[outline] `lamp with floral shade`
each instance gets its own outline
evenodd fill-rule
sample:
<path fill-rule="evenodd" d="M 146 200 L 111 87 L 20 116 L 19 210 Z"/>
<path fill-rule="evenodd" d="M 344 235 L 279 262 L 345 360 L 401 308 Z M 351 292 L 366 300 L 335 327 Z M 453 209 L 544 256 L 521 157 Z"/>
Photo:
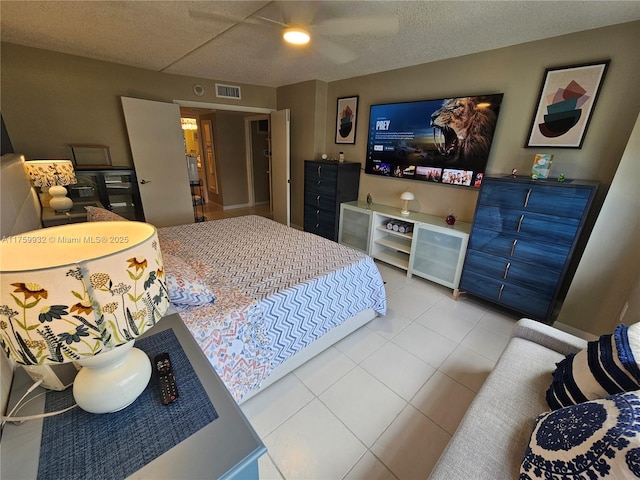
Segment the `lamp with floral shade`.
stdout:
<path fill-rule="evenodd" d="M 23 233 L 17 236 L 4 238 L 0 245 L 0 343 L 6 354 L 20 364 L 28 366 L 48 365 L 75 362 L 82 366 L 74 382 L 73 394 L 77 404 L 86 411 L 94 413 L 114 412 L 128 406 L 144 391 L 151 377 L 151 362 L 145 353 L 134 347 L 135 338 L 153 327 L 168 310 L 169 298 L 165 281 L 162 257 L 155 227 L 141 222 L 115 221 L 70 224 Z"/>

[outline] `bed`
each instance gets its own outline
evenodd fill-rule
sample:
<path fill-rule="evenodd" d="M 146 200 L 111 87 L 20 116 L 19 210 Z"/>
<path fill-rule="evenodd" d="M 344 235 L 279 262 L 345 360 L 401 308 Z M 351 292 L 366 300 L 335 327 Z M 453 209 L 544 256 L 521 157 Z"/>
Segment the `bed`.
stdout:
<path fill-rule="evenodd" d="M 248 216 L 157 229 L 167 275 L 182 288 L 185 297 L 172 295 L 171 313 L 177 311 L 205 354 L 236 400 L 241 403 L 371 320 L 386 311 L 385 288 L 377 268 L 371 258 L 357 251 L 309 233 L 298 231 L 262 217 Z M 2 235 L 35 229 L 40 223 L 39 205 L 33 206 L 34 194 L 22 169 L 23 159 L 18 155 L 4 155 L 2 159 Z M 5 189 L 5 183 L 24 185 L 19 189 Z"/>

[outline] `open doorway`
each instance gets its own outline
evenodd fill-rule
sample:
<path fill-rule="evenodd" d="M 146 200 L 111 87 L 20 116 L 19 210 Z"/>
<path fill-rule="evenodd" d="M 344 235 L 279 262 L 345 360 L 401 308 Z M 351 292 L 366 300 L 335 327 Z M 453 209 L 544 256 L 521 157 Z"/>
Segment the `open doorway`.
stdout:
<path fill-rule="evenodd" d="M 203 213 L 207 220 L 254 214 L 272 218 L 271 203 L 269 124 L 269 115 L 250 112 L 231 111 L 185 106 L 181 106 L 180 111 L 183 118 L 194 118 L 197 124 L 197 130 L 193 131 L 185 130 L 185 153 L 187 161 L 197 165 L 197 181 L 201 183 L 204 206 Z"/>

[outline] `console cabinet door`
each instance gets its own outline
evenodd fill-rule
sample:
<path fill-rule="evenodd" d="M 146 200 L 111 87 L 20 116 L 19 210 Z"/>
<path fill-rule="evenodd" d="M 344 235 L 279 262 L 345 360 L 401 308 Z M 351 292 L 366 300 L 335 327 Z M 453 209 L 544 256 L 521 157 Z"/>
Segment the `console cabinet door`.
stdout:
<path fill-rule="evenodd" d="M 596 182 L 578 181 L 561 182 L 543 181 L 534 181 L 528 178 L 495 178 L 485 177 L 480 191 L 459 289 L 516 311 L 525 316 L 550 323 L 554 320 L 558 313 L 566 283 L 571 275 L 570 271 L 576 252 L 578 241 L 597 187 Z"/>
<path fill-rule="evenodd" d="M 462 265 L 468 242 L 468 234 L 454 230 L 421 224 L 417 224 L 413 234 L 413 240 L 409 272 L 451 288 L 457 290 L 462 269 Z"/>

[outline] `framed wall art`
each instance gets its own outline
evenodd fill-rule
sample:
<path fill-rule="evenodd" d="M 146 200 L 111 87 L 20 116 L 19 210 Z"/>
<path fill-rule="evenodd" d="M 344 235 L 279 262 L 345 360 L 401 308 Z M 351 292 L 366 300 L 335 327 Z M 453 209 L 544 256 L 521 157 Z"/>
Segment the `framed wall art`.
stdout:
<path fill-rule="evenodd" d="M 74 168 L 81 170 L 84 169 L 107 169 L 112 168 L 112 161 L 109 146 L 101 145 L 82 145 L 76 144 L 74 145 L 69 145 L 72 151 L 72 156 Z"/>
<path fill-rule="evenodd" d="M 526 147 L 581 148 L 610 60 L 587 64 L 546 69 L 544 74 L 536 109 L 527 140 Z"/>
<path fill-rule="evenodd" d="M 356 129 L 358 100 L 358 96 L 348 97 L 338 98 L 337 103 L 336 137 L 335 142 L 337 144 L 355 144 Z"/>

